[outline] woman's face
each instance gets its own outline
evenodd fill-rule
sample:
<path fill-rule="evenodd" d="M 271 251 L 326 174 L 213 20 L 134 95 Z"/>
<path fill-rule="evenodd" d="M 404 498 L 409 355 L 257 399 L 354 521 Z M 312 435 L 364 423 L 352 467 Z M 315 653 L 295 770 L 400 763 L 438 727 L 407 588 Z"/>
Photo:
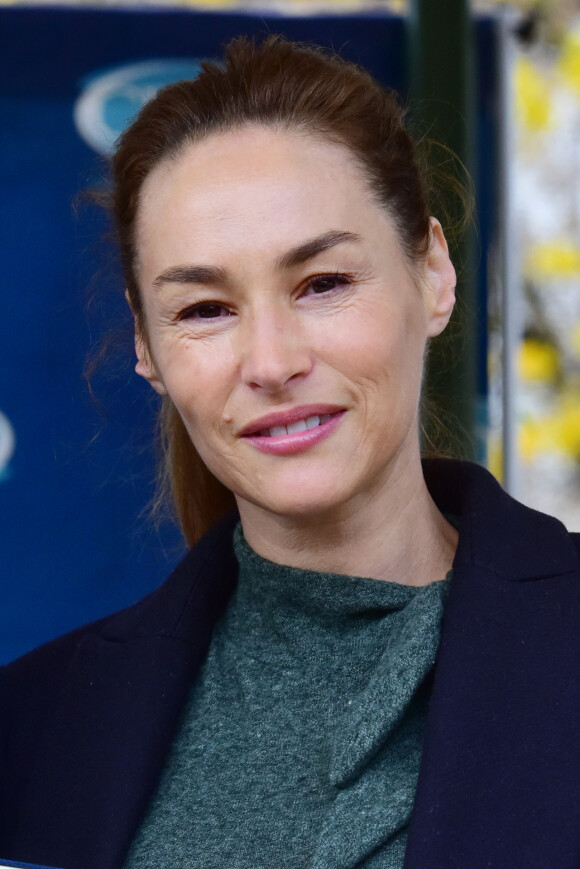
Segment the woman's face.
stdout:
<path fill-rule="evenodd" d="M 243 515 L 250 504 L 282 516 L 312 516 L 352 505 L 387 486 L 393 473 L 418 459 L 417 415 L 425 342 L 444 328 L 453 306 L 454 274 L 439 226 L 434 221 L 431 251 L 421 269 L 421 286 L 412 278 L 391 219 L 372 199 L 362 173 L 344 148 L 307 135 L 256 127 L 220 134 L 186 148 L 175 158 L 155 168 L 144 184 L 139 214 L 137 274 L 144 301 L 146 343 L 137 335 L 138 370 L 159 393 L 171 396 L 198 452 L 213 474 L 234 492 Z"/>

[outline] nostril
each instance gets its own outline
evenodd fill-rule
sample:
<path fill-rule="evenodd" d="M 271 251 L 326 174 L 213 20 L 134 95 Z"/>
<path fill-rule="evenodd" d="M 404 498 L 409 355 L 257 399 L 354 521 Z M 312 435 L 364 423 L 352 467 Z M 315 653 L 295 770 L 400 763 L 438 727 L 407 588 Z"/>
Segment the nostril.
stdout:
<path fill-rule="evenodd" d="M 268 353 L 263 346 L 258 349 L 254 349 L 244 360 L 241 368 L 242 378 L 246 383 L 254 388 L 264 389 L 270 391 L 277 391 L 289 384 L 306 376 L 312 370 L 312 362 L 309 354 L 303 350 L 277 348 Z"/>

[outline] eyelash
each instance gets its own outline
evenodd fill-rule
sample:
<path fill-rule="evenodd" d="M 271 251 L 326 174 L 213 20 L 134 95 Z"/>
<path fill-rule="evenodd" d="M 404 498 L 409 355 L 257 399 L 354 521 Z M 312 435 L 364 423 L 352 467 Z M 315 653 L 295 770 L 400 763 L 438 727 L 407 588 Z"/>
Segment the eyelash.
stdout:
<path fill-rule="evenodd" d="M 328 282 L 332 282 L 336 285 L 325 289 L 319 294 L 338 292 L 342 287 L 352 284 L 352 279 L 347 275 L 340 273 L 329 273 L 316 275 L 309 279 L 306 283 L 307 288 L 314 288 L 317 283 Z"/>
<path fill-rule="evenodd" d="M 179 313 L 176 319 L 179 321 L 190 319 L 207 320 L 220 319 L 220 317 L 204 317 L 200 316 L 196 317 L 195 315 L 200 313 L 205 308 L 213 308 L 227 311 L 228 316 L 231 314 L 224 305 L 218 302 L 207 300 L 209 301 L 201 301 L 188 307 Z"/>
<path fill-rule="evenodd" d="M 305 283 L 305 290 L 313 289 L 325 282 L 331 282 L 333 286 L 322 288 L 322 292 L 312 294 L 316 295 L 329 295 L 340 291 L 342 288 L 351 284 L 353 280 L 348 276 L 341 273 L 327 273 L 316 275 L 308 279 Z M 222 303 L 214 301 L 208 300 L 206 301 L 200 301 L 188 307 L 179 313 L 176 319 L 179 321 L 190 319 L 205 320 L 214 320 L 221 319 L 221 316 L 211 317 L 195 316 L 205 309 L 211 308 L 226 312 L 226 316 L 231 316 L 231 312 Z"/>

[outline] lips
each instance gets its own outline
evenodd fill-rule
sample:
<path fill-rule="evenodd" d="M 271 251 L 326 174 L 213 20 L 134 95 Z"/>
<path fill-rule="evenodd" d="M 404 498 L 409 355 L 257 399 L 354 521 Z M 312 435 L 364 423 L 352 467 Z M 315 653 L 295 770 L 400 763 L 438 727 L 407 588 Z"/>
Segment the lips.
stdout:
<path fill-rule="evenodd" d="M 274 438 L 302 432 L 314 429 L 327 422 L 334 414 L 341 413 L 344 409 L 338 406 L 324 404 L 326 405 L 317 405 L 303 406 L 265 415 L 245 426 L 239 434 L 243 437 L 269 437 Z"/>
<path fill-rule="evenodd" d="M 270 437 L 278 437 L 313 429 L 328 421 L 331 417 L 331 414 L 326 414 L 322 415 L 313 415 L 290 424 L 274 426 L 270 428 L 265 428 L 259 432 L 259 436 Z"/>
<path fill-rule="evenodd" d="M 307 452 L 331 437 L 340 425 L 347 412 L 344 408 L 331 409 L 329 405 L 296 409 L 288 412 L 273 414 L 256 421 L 247 427 L 244 438 L 251 447 L 265 454 L 278 457 L 289 457 Z"/>

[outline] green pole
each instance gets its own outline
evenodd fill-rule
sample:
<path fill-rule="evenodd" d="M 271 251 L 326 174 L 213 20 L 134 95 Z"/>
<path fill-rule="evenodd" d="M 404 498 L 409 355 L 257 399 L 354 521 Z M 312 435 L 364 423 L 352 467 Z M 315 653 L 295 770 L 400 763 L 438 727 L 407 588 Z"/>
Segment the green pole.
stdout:
<path fill-rule="evenodd" d="M 469 0 L 410 0 L 408 23 L 409 97 L 412 120 L 420 133 L 449 149 L 462 163 L 471 178 L 475 178 L 475 136 L 476 108 L 473 23 L 469 8 Z M 476 428 L 477 388 L 477 310 L 475 241 L 473 229 L 469 229 L 461 234 L 452 247 L 452 257 L 458 272 L 457 296 L 458 305 L 447 335 L 433 341 L 427 362 L 426 395 L 434 405 L 434 417 L 442 422 L 450 437 L 439 437 L 435 427 L 428 427 L 429 434 L 438 447 L 470 459 L 479 457 Z M 442 149 L 434 148 L 432 152 L 442 159 L 444 169 L 453 166 Z"/>

